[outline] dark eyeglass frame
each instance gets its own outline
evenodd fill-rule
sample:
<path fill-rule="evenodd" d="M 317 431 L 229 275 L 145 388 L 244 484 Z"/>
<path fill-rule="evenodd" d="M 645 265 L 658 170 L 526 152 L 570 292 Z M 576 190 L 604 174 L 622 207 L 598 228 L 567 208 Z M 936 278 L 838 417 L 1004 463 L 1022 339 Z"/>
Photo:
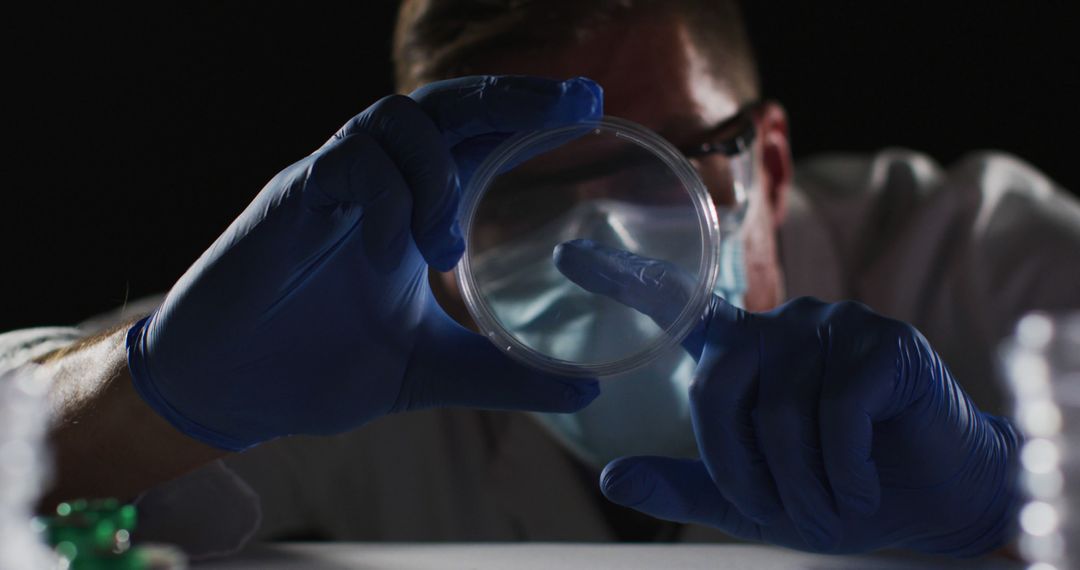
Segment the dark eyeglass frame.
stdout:
<path fill-rule="evenodd" d="M 717 153 L 730 157 L 736 156 L 750 149 L 756 137 L 754 114 L 761 107 L 762 101 L 755 101 L 741 107 L 735 115 L 725 120 L 710 130 L 710 139 L 724 133 L 735 131 L 733 135 L 720 139 L 710 140 L 702 144 L 680 149 L 683 155 L 689 159 L 698 159 Z"/>

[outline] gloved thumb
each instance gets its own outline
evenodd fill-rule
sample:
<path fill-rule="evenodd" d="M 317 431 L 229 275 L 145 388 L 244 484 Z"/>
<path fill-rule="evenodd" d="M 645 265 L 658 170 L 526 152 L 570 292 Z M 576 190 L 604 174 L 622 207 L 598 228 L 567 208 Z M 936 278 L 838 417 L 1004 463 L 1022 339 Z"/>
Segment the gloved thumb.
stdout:
<path fill-rule="evenodd" d="M 600 475 L 601 492 L 611 501 L 660 519 L 686 523 L 708 524 L 730 533 L 756 526 L 754 522 L 744 517 L 718 490 L 701 460 L 650 456 L 620 458 L 608 464 Z"/>

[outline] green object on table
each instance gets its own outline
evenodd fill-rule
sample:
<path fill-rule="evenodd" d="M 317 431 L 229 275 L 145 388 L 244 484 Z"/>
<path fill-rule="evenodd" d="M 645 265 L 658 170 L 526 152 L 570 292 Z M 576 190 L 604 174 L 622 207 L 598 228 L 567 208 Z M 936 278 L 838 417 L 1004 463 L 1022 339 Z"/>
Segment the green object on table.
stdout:
<path fill-rule="evenodd" d="M 131 549 L 130 538 L 137 521 L 136 511 L 133 505 L 122 504 L 115 499 L 103 499 L 91 500 L 82 499 L 58 504 L 55 515 L 39 519 L 45 533 L 46 539 L 58 555 L 68 560 L 70 570 L 144 570 L 148 568 L 146 557 L 137 549 Z"/>

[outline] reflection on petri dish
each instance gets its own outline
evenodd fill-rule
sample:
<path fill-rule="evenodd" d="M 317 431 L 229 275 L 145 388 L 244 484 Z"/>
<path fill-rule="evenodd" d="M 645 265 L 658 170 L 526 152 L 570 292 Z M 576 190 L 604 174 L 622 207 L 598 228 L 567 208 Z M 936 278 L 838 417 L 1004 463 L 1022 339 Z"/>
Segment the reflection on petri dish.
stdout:
<path fill-rule="evenodd" d="M 682 340 L 701 316 L 716 278 L 720 237 L 717 214 L 702 181 L 688 161 L 665 140 L 640 125 L 607 116 L 594 123 L 521 134 L 500 145 L 477 170 L 464 194 L 461 222 L 466 236 L 466 252 L 455 273 L 469 312 L 484 335 L 511 356 L 545 370 L 571 375 L 608 376 L 641 366 Z M 643 314 L 608 297 L 586 291 L 560 273 L 552 259 L 557 245 L 576 239 L 588 239 L 605 246 L 672 263 L 695 279 L 696 287 L 673 322 L 661 326 Z"/>

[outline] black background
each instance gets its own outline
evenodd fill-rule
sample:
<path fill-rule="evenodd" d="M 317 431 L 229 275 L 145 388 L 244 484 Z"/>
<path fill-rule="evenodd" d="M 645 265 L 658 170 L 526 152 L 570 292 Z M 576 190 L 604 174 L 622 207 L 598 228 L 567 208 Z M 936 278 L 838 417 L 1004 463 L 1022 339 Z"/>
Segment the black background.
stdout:
<path fill-rule="evenodd" d="M 3 17 L 9 63 L 5 67 L 6 117 L 0 240 L 3 248 L 0 330 L 43 324 L 69 324 L 133 298 L 167 289 L 275 172 L 313 150 L 347 119 L 392 89 L 389 44 L 396 3 L 388 0 L 367 0 L 346 3 L 290 2 L 145 3 L 138 8 L 39 3 Z M 872 150 L 893 144 L 919 149 L 946 163 L 975 148 L 1001 148 L 1032 162 L 1066 188 L 1080 190 L 1080 175 L 1074 155 L 1080 70 L 1075 24 L 1063 2 L 989 3 L 784 2 L 750 1 L 746 9 L 768 94 L 782 101 L 790 112 L 796 158 L 824 150 Z"/>

